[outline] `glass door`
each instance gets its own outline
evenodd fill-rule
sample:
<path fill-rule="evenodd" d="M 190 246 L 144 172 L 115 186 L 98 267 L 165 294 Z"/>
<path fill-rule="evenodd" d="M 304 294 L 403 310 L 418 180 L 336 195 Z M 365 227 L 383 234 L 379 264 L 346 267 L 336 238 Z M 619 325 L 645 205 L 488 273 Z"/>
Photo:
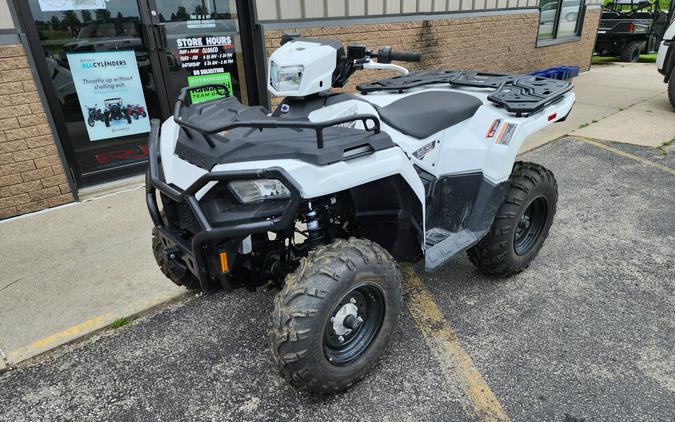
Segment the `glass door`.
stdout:
<path fill-rule="evenodd" d="M 16 2 L 25 24 L 26 31 L 33 48 L 42 83 L 72 172 L 79 186 L 91 184 L 142 171 L 147 155 L 147 137 L 150 118 L 162 118 L 167 112 L 167 105 L 162 103 L 158 94 L 157 65 L 153 66 L 152 48 L 146 33 L 139 5 L 136 1 L 122 0 L 29 0 Z"/>
<path fill-rule="evenodd" d="M 249 98 L 245 76 L 245 58 L 242 51 L 242 43 L 237 2 L 233 0 L 150 0 L 151 15 L 155 30 L 159 50 L 165 50 L 160 56 L 163 64 L 165 86 L 169 102 L 173 101 L 182 87 L 209 84 L 224 84 L 232 95 L 238 97 L 243 103 L 248 104 Z M 218 97 L 218 90 L 212 89 L 191 92 L 191 100 L 195 102 L 206 101 Z"/>

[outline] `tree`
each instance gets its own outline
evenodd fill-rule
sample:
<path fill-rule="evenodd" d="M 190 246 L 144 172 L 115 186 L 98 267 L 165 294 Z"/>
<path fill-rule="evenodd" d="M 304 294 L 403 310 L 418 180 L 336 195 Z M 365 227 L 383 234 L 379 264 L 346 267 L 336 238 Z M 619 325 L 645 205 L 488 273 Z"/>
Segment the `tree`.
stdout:
<path fill-rule="evenodd" d="M 99 20 L 111 18 L 111 12 L 107 9 L 97 9 L 95 12 L 95 16 L 97 20 Z"/>
<path fill-rule="evenodd" d="M 81 22 L 78 17 L 75 11 L 71 10 L 63 12 L 64 20 L 68 28 L 73 36 L 77 36 L 78 32 L 81 27 Z"/>
<path fill-rule="evenodd" d="M 81 11 L 82 21 L 84 22 L 88 22 L 92 20 L 92 16 L 90 11 L 88 10 L 83 10 Z"/>
<path fill-rule="evenodd" d="M 188 14 L 186 9 L 184 6 L 180 6 L 177 10 L 176 15 L 177 20 L 181 21 L 185 21 L 189 19 L 189 14 Z"/>
<path fill-rule="evenodd" d="M 52 15 L 51 22 L 52 30 L 56 31 L 60 29 L 61 22 L 57 15 L 53 16 Z"/>

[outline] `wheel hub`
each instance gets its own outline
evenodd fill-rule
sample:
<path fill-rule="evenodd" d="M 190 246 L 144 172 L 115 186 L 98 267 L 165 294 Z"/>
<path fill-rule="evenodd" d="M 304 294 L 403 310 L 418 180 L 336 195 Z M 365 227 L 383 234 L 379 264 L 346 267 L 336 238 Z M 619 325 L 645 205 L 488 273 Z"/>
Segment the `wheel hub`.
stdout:
<path fill-rule="evenodd" d="M 354 304 L 350 302 L 342 306 L 335 315 L 332 320 L 333 331 L 339 336 L 344 336 L 350 334 L 353 330 L 357 330 L 363 320 L 358 315 L 358 307 Z M 362 320 L 358 322 L 360 318 Z"/>
<path fill-rule="evenodd" d="M 336 304 L 324 328 L 324 352 L 331 363 L 339 366 L 348 364 L 358 358 L 370 345 L 377 335 L 382 324 L 385 310 L 384 297 L 380 288 L 370 283 L 365 283 L 349 292 Z"/>

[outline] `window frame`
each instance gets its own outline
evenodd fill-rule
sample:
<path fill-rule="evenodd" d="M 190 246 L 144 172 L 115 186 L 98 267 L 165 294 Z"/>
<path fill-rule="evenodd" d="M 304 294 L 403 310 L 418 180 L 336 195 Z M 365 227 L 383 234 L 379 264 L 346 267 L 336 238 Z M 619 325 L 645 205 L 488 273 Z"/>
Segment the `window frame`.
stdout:
<path fill-rule="evenodd" d="M 583 27 L 584 19 L 587 6 L 585 0 L 581 0 L 579 6 L 579 11 L 575 25 L 575 30 L 573 34 L 568 34 L 560 36 L 558 34 L 560 23 L 560 18 L 565 0 L 560 0 L 556 8 L 556 11 L 551 38 L 540 38 L 542 6 L 538 6 L 539 14 L 537 30 L 536 45 L 537 47 L 541 47 L 558 44 L 577 41 L 581 39 L 581 34 Z"/>

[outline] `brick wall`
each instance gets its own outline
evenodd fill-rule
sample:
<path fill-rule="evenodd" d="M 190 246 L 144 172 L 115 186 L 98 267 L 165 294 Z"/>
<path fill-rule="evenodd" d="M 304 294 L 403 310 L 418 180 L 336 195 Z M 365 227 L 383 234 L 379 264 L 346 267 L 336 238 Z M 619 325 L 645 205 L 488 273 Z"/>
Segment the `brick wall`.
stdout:
<path fill-rule="evenodd" d="M 24 50 L 20 45 L 0 45 L 0 219 L 59 205 L 73 201 L 73 196 L 65 174 L 45 112 L 45 108 L 39 98 L 32 70 L 29 66 Z"/>
<path fill-rule="evenodd" d="M 559 65 L 577 65 L 583 71 L 589 69 L 599 20 L 600 9 L 589 9 L 586 14 L 580 41 L 559 44 L 543 47 L 536 47 L 536 41 L 539 13 L 527 13 L 467 17 L 394 23 L 277 30 L 265 32 L 265 40 L 268 57 L 278 46 L 283 32 L 299 32 L 306 37 L 339 39 L 345 44 L 363 43 L 375 50 L 386 45 L 402 51 L 419 51 L 423 53 L 423 63 L 403 63 L 411 70 L 423 68 L 456 68 L 494 72 L 526 72 L 541 68 Z M 394 75 L 381 71 L 359 71 L 352 77 L 346 89 L 351 91 L 358 83 Z M 279 103 L 280 99 L 272 98 L 273 107 Z"/>

